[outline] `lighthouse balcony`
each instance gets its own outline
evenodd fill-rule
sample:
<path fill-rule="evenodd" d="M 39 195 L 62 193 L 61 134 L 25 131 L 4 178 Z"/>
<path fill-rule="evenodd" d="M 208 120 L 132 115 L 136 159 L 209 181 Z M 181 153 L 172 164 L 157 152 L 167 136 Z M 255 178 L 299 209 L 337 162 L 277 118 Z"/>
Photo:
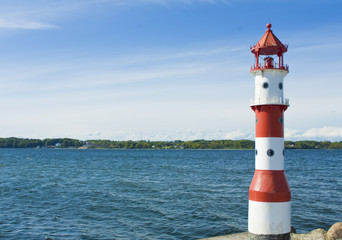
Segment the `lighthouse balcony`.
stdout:
<path fill-rule="evenodd" d="M 289 70 L 289 66 L 287 65 L 279 65 L 279 64 L 274 62 L 273 64 L 257 64 L 259 65 L 253 64 L 255 65 L 251 66 L 251 72 L 254 71 L 260 70 L 273 69 L 277 69 L 284 70 L 288 72 Z"/>
<path fill-rule="evenodd" d="M 284 105 L 289 106 L 289 99 L 283 98 L 279 98 L 275 97 L 271 98 L 265 97 L 267 98 L 262 98 L 252 99 L 250 102 L 250 106 L 261 105 Z"/>

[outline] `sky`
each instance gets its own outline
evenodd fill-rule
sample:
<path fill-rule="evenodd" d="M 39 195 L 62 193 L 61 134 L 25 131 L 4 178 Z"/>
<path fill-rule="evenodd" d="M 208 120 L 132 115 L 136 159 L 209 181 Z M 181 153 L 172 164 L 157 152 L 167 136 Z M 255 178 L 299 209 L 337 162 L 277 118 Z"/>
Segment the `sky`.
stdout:
<path fill-rule="evenodd" d="M 260 39 L 266 30 L 266 24 L 270 21 L 274 33 L 282 42 L 290 45 L 283 61 L 289 65 L 289 72 L 284 81 L 284 96 L 290 100 L 290 106 L 285 113 L 285 140 L 315 140 L 342 141 L 342 56 L 342 2 L 338 0 L 269 1 L 235 0 L 0 0 L 0 137 L 47 138 L 67 137 L 80 139 L 145 140 L 254 139 L 255 116 L 249 105 L 254 96 L 254 80 L 249 71 L 255 60 L 249 48 Z"/>

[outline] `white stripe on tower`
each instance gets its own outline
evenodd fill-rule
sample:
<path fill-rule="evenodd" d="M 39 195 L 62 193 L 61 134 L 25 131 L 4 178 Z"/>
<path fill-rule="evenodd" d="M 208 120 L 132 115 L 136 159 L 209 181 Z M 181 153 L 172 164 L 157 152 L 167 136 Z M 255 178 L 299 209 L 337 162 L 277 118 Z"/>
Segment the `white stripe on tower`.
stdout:
<path fill-rule="evenodd" d="M 255 169 L 262 170 L 284 170 L 284 138 L 274 137 L 257 137 L 255 140 L 255 147 L 256 151 L 255 162 Z"/>
<path fill-rule="evenodd" d="M 291 216 L 290 215 L 291 207 L 290 202 L 263 202 L 253 201 L 249 200 L 249 217 L 248 221 L 249 227 L 249 232 L 254 234 L 261 235 L 268 235 L 285 234 L 290 232 L 291 225 L 290 220 Z"/>

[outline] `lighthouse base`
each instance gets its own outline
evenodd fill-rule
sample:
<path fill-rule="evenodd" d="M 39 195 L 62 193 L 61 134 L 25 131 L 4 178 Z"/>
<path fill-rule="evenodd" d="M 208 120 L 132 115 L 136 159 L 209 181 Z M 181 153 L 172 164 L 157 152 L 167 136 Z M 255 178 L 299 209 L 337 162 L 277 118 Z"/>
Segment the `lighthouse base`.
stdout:
<path fill-rule="evenodd" d="M 290 233 L 280 234 L 272 234 L 264 235 L 254 234 L 249 232 L 248 235 L 248 239 L 251 240 L 290 240 Z"/>

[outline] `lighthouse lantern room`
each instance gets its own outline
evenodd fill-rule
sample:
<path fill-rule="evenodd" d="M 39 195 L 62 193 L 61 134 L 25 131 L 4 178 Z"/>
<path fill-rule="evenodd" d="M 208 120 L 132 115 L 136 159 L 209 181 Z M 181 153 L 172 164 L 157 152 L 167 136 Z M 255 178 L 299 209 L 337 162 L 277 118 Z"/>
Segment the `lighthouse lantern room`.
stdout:
<path fill-rule="evenodd" d="M 286 240 L 290 239 L 291 223 L 291 194 L 284 170 L 284 111 L 289 107 L 289 100 L 285 99 L 283 94 L 284 88 L 283 80 L 289 71 L 288 66 L 284 64 L 283 55 L 288 49 L 287 45 L 282 44 L 278 38 L 272 32 L 270 23 L 268 23 L 266 32 L 256 45 L 251 46 L 251 51 L 255 57 L 255 63 L 251 68 L 251 74 L 255 80 L 255 94 L 254 98 L 251 102 L 251 107 L 254 112 L 256 117 L 255 124 L 255 171 L 253 179 L 249 189 L 249 205 L 248 222 L 249 240 Z M 258 59 L 264 57 L 262 64 Z"/>

